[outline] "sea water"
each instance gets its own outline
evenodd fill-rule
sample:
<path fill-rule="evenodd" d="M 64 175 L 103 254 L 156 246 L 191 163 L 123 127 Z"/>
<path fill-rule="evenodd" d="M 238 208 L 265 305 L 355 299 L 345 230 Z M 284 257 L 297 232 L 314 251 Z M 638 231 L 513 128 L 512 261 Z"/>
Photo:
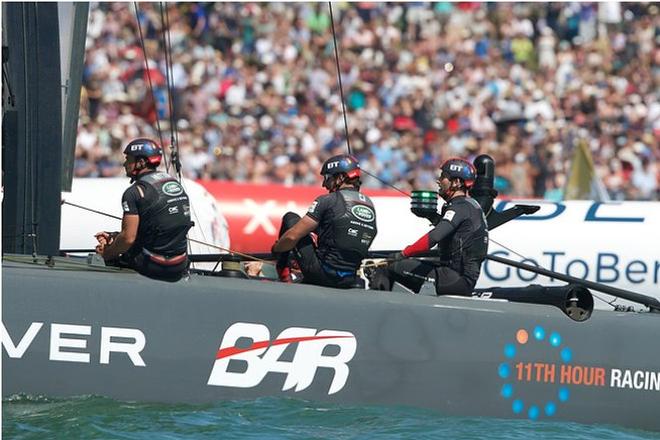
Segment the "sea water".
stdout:
<path fill-rule="evenodd" d="M 265 398 L 248 401 L 219 402 L 214 404 L 198 405 L 137 404 L 96 397 L 84 397 L 65 399 L 53 399 L 25 396 L 2 401 L 2 439 L 264 439 L 521 439 L 564 439 L 568 440 L 593 439 L 629 440 L 636 439 L 660 439 L 660 434 L 611 426 L 556 422 L 534 422 L 527 420 L 446 417 L 432 411 L 415 408 L 335 405 L 280 398 Z"/>

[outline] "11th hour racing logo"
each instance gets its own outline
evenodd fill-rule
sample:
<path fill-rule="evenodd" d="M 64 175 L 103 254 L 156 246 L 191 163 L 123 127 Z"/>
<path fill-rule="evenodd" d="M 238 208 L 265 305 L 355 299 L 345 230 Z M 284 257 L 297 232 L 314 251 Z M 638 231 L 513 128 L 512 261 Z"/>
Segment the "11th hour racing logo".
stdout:
<path fill-rule="evenodd" d="M 272 341 L 269 330 L 264 324 L 238 322 L 230 326 L 224 335 L 208 380 L 208 385 L 244 388 L 251 388 L 259 385 L 268 373 L 282 373 L 286 375 L 282 390 L 286 391 L 294 388 L 295 392 L 302 391 L 311 385 L 319 368 L 331 369 L 334 373 L 332 381 L 327 394 L 334 394 L 343 388 L 348 378 L 349 372 L 348 362 L 352 359 L 356 351 L 357 344 L 355 336 L 351 332 L 336 330 L 318 330 L 313 328 L 291 327 L 284 330 Z M 280 359 L 285 350 L 292 344 L 296 344 L 291 361 Z M 324 349 L 329 346 L 334 346 L 333 354 L 324 353 Z M 248 344 L 238 344 L 239 340 L 250 340 Z M 242 368 L 237 368 L 237 364 L 242 364 Z"/>
<path fill-rule="evenodd" d="M 519 328 L 515 334 L 515 342 L 505 343 L 503 353 L 506 360 L 498 365 L 497 373 L 504 381 L 500 393 L 515 415 L 526 415 L 531 420 L 555 416 L 560 410 L 567 411 L 564 407 L 571 399 L 572 389 L 576 387 L 586 387 L 594 389 L 609 389 L 615 392 L 622 390 L 633 390 L 639 392 L 660 392 L 660 371 L 613 368 L 596 365 L 586 365 L 575 362 L 573 351 L 556 331 L 547 331 L 543 326 L 536 326 L 531 333 L 526 328 Z M 542 355 L 537 359 L 524 358 L 525 353 L 534 347 L 541 348 Z M 520 394 L 528 388 L 536 390 L 533 400 L 524 399 Z"/>

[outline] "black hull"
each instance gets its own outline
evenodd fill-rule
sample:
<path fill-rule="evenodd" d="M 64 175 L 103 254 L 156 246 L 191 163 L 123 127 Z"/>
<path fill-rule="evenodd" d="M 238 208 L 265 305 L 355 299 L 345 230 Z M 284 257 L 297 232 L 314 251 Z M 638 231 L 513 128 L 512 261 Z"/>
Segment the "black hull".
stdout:
<path fill-rule="evenodd" d="M 152 402 L 197 402 L 279 396 L 343 403 L 402 405 L 431 408 L 448 415 L 483 416 L 606 423 L 659 431 L 660 385 L 660 315 L 652 313 L 617 313 L 596 310 L 587 322 L 574 322 L 553 306 L 451 297 L 430 297 L 356 290 L 345 291 L 309 286 L 198 276 L 173 284 L 150 280 L 128 271 L 53 268 L 5 261 L 3 265 L 3 398 L 18 393 L 53 396 L 100 395 L 122 400 Z"/>

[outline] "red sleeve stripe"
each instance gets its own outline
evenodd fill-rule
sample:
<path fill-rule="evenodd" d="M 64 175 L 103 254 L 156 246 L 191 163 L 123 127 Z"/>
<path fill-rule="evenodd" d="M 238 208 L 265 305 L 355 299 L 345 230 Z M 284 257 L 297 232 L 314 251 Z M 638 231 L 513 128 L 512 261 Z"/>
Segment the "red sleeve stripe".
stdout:
<path fill-rule="evenodd" d="M 418 240 L 414 244 L 410 245 L 403 249 L 402 254 L 406 257 L 412 256 L 416 254 L 422 253 L 430 250 L 430 245 L 429 234 L 427 233 Z"/>

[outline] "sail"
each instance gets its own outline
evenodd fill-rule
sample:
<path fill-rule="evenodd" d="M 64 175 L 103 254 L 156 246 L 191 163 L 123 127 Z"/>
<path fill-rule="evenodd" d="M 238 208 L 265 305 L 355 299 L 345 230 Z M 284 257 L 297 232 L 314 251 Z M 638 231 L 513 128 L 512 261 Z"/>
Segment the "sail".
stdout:
<path fill-rule="evenodd" d="M 59 26 L 59 32 L 61 83 L 62 144 L 62 190 L 71 192 L 79 112 L 80 96 L 83 74 L 89 3 L 85 2 L 58 2 L 57 7 Z"/>
<path fill-rule="evenodd" d="M 586 140 L 583 139 L 578 141 L 572 157 L 571 166 L 564 193 L 565 195 L 565 200 L 582 200 L 609 201 L 610 197 L 602 182 L 598 176 L 595 169 L 590 149 Z"/>

